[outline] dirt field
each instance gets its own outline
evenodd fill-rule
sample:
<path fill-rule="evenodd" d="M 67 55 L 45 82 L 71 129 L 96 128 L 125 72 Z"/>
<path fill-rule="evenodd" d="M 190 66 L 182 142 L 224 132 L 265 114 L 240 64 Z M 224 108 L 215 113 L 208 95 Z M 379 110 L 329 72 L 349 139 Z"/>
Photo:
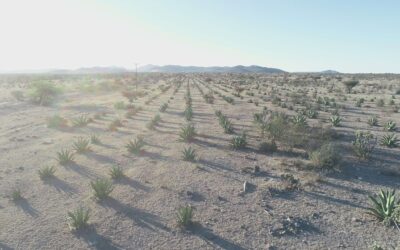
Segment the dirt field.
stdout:
<path fill-rule="evenodd" d="M 133 106 L 142 108 L 127 118 L 129 100 L 120 93 L 128 87 L 135 89 L 135 75 L 39 76 L 2 76 L 0 83 L 0 249 L 372 249 L 374 242 L 386 249 L 395 249 L 400 244 L 399 233 L 395 226 L 386 226 L 365 212 L 371 204 L 367 196 L 375 194 L 381 189 L 398 189 L 400 177 L 400 148 L 381 145 L 381 138 L 388 133 L 383 127 L 390 120 L 400 125 L 400 95 L 395 92 L 400 89 L 400 77 L 396 75 L 321 76 L 301 74 L 270 75 L 168 74 L 140 74 L 137 92 L 146 93 L 133 101 Z M 259 127 L 254 121 L 254 114 L 264 110 L 285 112 L 292 119 L 296 114 L 311 107 L 319 113 L 314 119 L 308 118 L 295 139 L 276 140 L 277 151 L 260 152 L 259 143 L 272 141 L 268 135 L 261 135 Z M 327 141 L 334 143 L 338 151 L 338 163 L 329 169 L 315 166 L 309 156 L 311 135 L 320 139 L 313 128 L 332 134 Z M 31 81 L 47 80 L 63 89 L 51 106 L 37 105 L 28 100 Z M 101 201 L 94 200 L 90 182 L 100 178 L 110 178 L 109 171 L 115 165 L 121 166 L 126 176 L 113 182 L 114 188 L 109 197 Z M 57 152 L 63 149 L 73 149 L 73 144 L 79 137 L 88 138 L 95 133 L 102 142 L 90 145 L 91 151 L 81 154 L 75 153 L 73 162 L 61 166 L 57 160 Z M 378 140 L 369 159 L 359 159 L 353 152 L 352 142 L 357 130 L 370 131 Z M 67 223 L 67 214 L 80 206 L 90 209 L 89 227 L 72 232 Z M 191 143 L 179 140 L 182 126 L 188 123 L 184 114 L 189 89 L 194 117 L 190 120 L 197 133 Z M 190 204 L 194 209 L 193 223 L 184 230 L 176 224 L 178 208 Z M 141 135 L 145 143 L 141 153 L 137 155 L 128 152 L 125 144 Z M 221 126 L 215 111 L 220 111 L 233 123 L 233 133 L 227 134 Z M 69 122 L 64 127 L 48 128 L 48 118 L 58 114 Z M 246 132 L 247 146 L 242 149 L 232 149 L 231 139 Z M 38 170 L 45 166 L 55 166 L 54 177 L 47 180 L 39 178 Z M 197 159 L 193 162 L 182 160 L 182 149 L 190 146 L 195 150 Z M 342 82 L 353 77 L 361 81 L 347 94 Z M 83 115 L 92 119 L 86 126 L 74 126 L 73 119 Z M 158 113 L 161 119 L 152 130 L 147 127 L 148 123 Z M 339 126 L 333 126 L 330 120 L 333 115 L 339 115 L 342 119 Z M 20 190 L 22 197 L 14 200 L 10 197 L 15 190 Z M 115 129 L 109 125 L 117 118 L 123 125 Z M 204 96 L 213 92 L 214 103 L 207 103 Z M 372 126 L 366 122 L 375 115 L 378 122 Z M 21 90 L 24 96 L 16 100 L 16 90 Z M 169 103 L 164 113 L 159 110 L 164 103 Z M 232 104 L 225 100 L 224 96 L 233 98 Z M 365 98 L 361 105 L 355 105 L 360 98 Z M 282 132 L 290 134 L 290 126 Z M 398 134 L 399 128 L 391 133 Z"/>

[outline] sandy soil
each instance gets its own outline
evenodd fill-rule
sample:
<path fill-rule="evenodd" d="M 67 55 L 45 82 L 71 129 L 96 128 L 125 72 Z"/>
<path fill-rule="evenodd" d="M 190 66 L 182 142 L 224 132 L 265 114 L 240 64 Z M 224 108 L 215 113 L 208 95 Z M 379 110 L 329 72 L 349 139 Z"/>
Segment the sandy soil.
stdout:
<path fill-rule="evenodd" d="M 145 108 L 130 119 L 124 118 L 124 112 L 112 108 L 115 102 L 124 100 L 119 91 L 87 93 L 78 90 L 73 79 L 69 81 L 62 99 L 49 108 L 15 100 L 10 93 L 18 85 L 2 83 L 0 93 L 0 249 L 370 249 L 374 241 L 387 249 L 395 249 L 400 243 L 398 230 L 384 226 L 364 213 L 369 204 L 367 196 L 376 192 L 381 188 L 399 188 L 399 175 L 387 174 L 386 169 L 399 170 L 400 149 L 378 146 L 369 162 L 357 161 L 348 149 L 355 129 L 372 130 L 378 137 L 384 134 L 382 127 L 369 127 L 365 121 L 372 115 L 377 114 L 381 124 L 390 119 L 400 124 L 400 113 L 385 112 L 388 106 L 380 108 L 370 101 L 371 97 L 391 99 L 390 90 L 384 89 L 381 93 L 373 91 L 372 83 L 400 85 L 400 77 L 390 82 L 381 82 L 381 78 L 362 81 L 354 90 L 370 89 L 372 93 L 351 94 L 347 101 L 336 101 L 347 106 L 341 113 L 343 120 L 342 127 L 333 128 L 341 135 L 338 140 L 342 145 L 343 159 L 340 170 L 321 174 L 323 181 L 305 185 L 300 191 L 286 192 L 278 196 L 269 196 L 266 187 L 271 183 L 280 181 L 281 173 L 291 173 L 303 183 L 317 172 L 297 168 L 296 165 L 309 162 L 306 157 L 279 151 L 271 155 L 261 153 L 256 149 L 262 140 L 253 122 L 253 114 L 262 111 L 263 107 L 295 113 L 271 104 L 270 92 L 274 89 L 285 99 L 287 93 L 296 93 L 302 89 L 316 89 L 321 96 L 334 96 L 336 92 L 328 93 L 328 86 L 285 84 L 276 84 L 287 77 L 260 77 L 258 81 L 265 84 L 258 90 L 254 89 L 255 84 L 247 85 L 256 95 L 250 96 L 242 92 L 243 99 L 236 97 L 233 106 L 217 96 L 213 104 L 206 103 L 196 85 L 205 92 L 210 88 L 216 90 L 226 89 L 233 94 L 228 82 L 236 76 L 215 76 L 211 83 L 205 81 L 207 76 L 189 75 L 175 95 L 178 77 L 169 75 L 156 84 L 171 84 L 171 88 L 146 106 L 145 101 L 160 92 L 155 85 L 140 84 L 139 89 L 151 89 L 152 93 L 133 102 Z M 183 113 L 185 106 L 184 97 L 188 81 L 190 86 L 194 113 L 193 123 L 198 134 L 190 145 L 196 149 L 198 159 L 194 163 L 183 161 L 181 152 L 188 144 L 178 140 L 181 126 L 186 123 Z M 97 178 L 109 177 L 108 172 L 113 164 L 122 165 L 127 178 L 116 182 L 111 197 L 100 203 L 93 200 L 89 182 Z M 61 167 L 55 159 L 56 153 L 62 148 L 72 148 L 72 143 L 80 136 L 88 136 L 93 133 L 98 134 L 103 144 L 91 146 L 92 152 L 76 155 L 75 163 Z M 46 118 L 58 113 L 69 120 L 83 113 L 91 116 L 99 112 L 108 112 L 105 116 L 82 128 L 51 129 L 46 126 Z M 219 109 L 233 121 L 236 134 L 247 131 L 249 144 L 247 149 L 234 151 L 228 146 L 233 135 L 224 134 L 214 111 Z M 90 208 L 90 228 L 78 233 L 70 232 L 66 222 L 67 213 L 81 205 Z M 183 231 L 176 226 L 176 209 L 188 203 L 195 207 L 195 224 L 189 231 Z M 146 143 L 143 155 L 137 156 L 128 153 L 124 144 L 142 134 Z M 153 132 L 144 126 L 157 113 L 160 106 L 168 101 L 169 105 L 165 113 L 160 113 L 162 120 Z M 56 165 L 55 178 L 47 182 L 40 180 L 37 171 L 45 165 Z M 276 235 L 288 219 L 299 224 L 299 233 Z M 124 127 L 114 132 L 107 130 L 108 124 L 117 117 L 122 117 Z M 24 199 L 15 203 L 8 197 L 13 188 L 21 188 Z M 328 127 L 329 113 L 321 111 L 318 120 Z M 367 97 L 363 107 L 356 108 L 353 98 Z M 245 171 L 260 166 L 260 172 L 256 175 Z M 242 192 L 245 180 L 251 187 L 247 193 Z M 259 101 L 259 105 L 248 103 L 250 99 Z M 218 84 L 218 78 L 222 78 L 225 84 Z M 399 104 L 400 96 L 394 101 Z M 318 123 L 310 120 L 309 125 Z"/>

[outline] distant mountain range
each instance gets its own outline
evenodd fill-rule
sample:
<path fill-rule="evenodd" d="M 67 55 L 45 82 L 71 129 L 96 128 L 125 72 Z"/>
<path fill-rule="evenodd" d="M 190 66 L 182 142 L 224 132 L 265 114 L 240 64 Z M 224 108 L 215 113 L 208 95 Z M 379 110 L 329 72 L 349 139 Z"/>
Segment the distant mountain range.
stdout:
<path fill-rule="evenodd" d="M 146 65 L 139 68 L 138 71 L 143 72 L 153 72 L 176 73 L 233 73 L 286 73 L 283 70 L 275 68 L 271 68 L 254 65 L 248 66 L 243 66 L 241 65 L 230 67 L 213 66 L 209 67 L 191 66 L 169 65 L 162 66 L 154 65 Z"/>
<path fill-rule="evenodd" d="M 192 66 L 170 65 L 161 66 L 155 65 L 146 65 L 138 68 L 138 72 L 148 72 L 171 73 L 287 73 L 281 69 L 265 67 L 255 65 L 247 66 L 240 65 L 231 67 L 227 66 L 212 66 L 208 67 Z M 89 67 L 74 69 L 55 69 L 33 70 L 6 71 L 2 72 L 0 70 L 0 74 L 114 74 L 131 72 L 135 72 L 135 70 L 125 68 L 121 67 L 111 66 L 113 67 Z M 319 72 L 310 72 L 308 73 L 323 74 L 339 74 L 341 73 L 333 70 L 326 70 Z"/>

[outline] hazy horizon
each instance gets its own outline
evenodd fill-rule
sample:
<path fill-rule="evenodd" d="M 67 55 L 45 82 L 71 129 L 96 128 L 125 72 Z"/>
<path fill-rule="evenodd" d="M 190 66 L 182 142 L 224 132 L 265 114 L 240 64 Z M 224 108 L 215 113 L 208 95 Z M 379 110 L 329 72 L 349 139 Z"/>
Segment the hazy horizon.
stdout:
<path fill-rule="evenodd" d="M 132 1 L 91 0 L 85 1 L 71 0 L 49 1 L 8 0 L 0 2 L 0 27 L 2 34 L 0 45 L 0 72 L 58 69 L 75 69 L 85 67 L 106 67 L 113 66 L 133 69 L 135 61 L 140 64 L 196 66 L 221 66 L 254 65 L 281 69 L 290 72 L 316 72 L 326 70 L 334 70 L 344 73 L 400 73 L 399 65 L 400 51 L 400 35 L 396 30 L 400 23 L 400 18 L 396 12 L 400 6 L 398 1 L 310 1 L 237 1 L 233 2 L 213 1 L 187 1 L 183 2 L 168 0 L 156 2 L 150 2 L 142 0 Z"/>

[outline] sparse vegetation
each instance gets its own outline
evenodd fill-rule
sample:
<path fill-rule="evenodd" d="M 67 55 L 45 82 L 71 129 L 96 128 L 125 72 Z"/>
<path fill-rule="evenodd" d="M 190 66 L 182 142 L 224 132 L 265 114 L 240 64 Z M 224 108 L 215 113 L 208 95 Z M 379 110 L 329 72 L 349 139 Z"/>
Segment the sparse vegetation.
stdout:
<path fill-rule="evenodd" d="M 106 179 L 98 179 L 96 180 L 91 182 L 90 185 L 93 191 L 93 194 L 95 198 L 101 201 L 108 197 L 111 192 L 112 192 L 114 188 L 112 183 L 110 180 Z"/>

